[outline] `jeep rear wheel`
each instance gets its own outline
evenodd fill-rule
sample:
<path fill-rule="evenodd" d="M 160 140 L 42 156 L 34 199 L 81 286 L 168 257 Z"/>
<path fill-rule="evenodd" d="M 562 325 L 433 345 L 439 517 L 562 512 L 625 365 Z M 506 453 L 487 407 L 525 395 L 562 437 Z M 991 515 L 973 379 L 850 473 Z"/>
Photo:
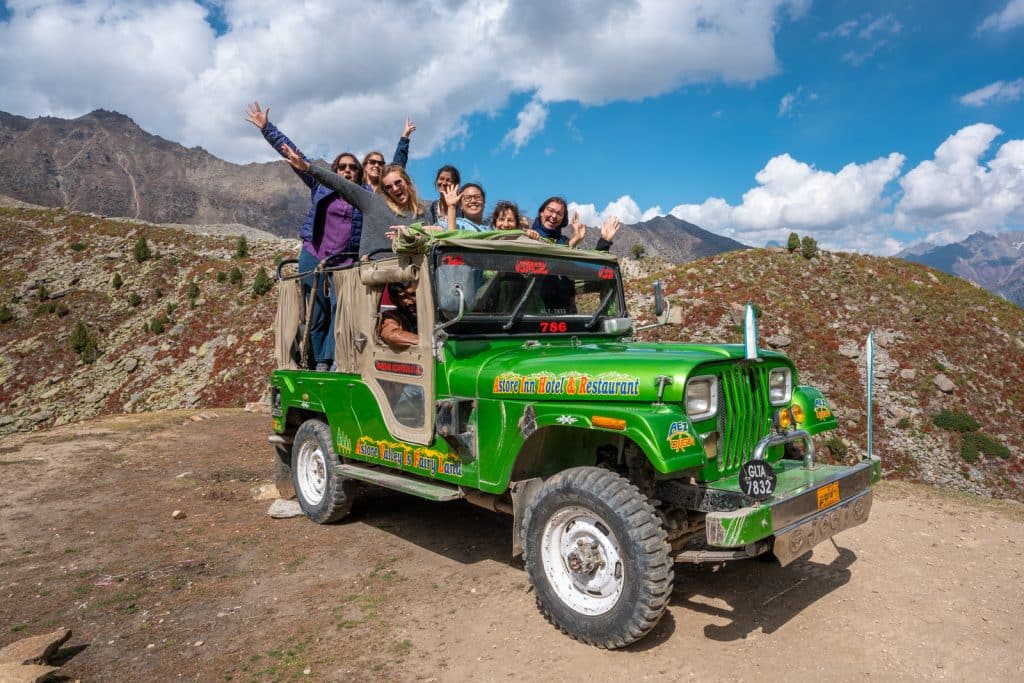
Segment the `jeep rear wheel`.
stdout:
<path fill-rule="evenodd" d="M 303 511 L 311 520 L 322 524 L 334 522 L 348 514 L 352 506 L 355 482 L 337 473 L 337 466 L 341 463 L 334 451 L 328 425 L 319 420 L 308 420 L 301 425 L 297 431 L 293 442 L 291 463 L 292 479 L 297 498 Z"/>
<path fill-rule="evenodd" d="M 656 625 L 668 605 L 674 576 L 670 548 L 659 516 L 644 496 L 629 481 L 611 471 L 593 467 L 569 469 L 548 479 L 524 511 L 523 540 L 525 565 L 536 594 L 539 609 L 551 623 L 574 639 L 604 648 L 621 648 L 641 638 Z"/>

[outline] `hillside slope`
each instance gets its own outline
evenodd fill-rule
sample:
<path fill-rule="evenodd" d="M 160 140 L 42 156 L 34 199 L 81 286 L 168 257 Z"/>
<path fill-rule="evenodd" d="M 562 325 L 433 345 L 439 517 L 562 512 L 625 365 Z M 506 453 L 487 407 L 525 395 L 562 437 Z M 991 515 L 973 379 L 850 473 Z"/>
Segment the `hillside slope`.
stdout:
<path fill-rule="evenodd" d="M 650 321 L 650 282 L 657 277 L 666 282 L 675 324 L 642 333 L 646 338 L 739 343 L 742 306 L 747 300 L 761 306 L 761 345 L 780 349 L 795 359 L 803 383 L 819 386 L 830 397 L 840 421 L 839 435 L 854 455 L 863 450 L 866 429 L 862 346 L 870 329 L 877 338 L 875 447 L 888 474 L 978 493 L 1022 499 L 1024 468 L 1024 318 L 1017 307 L 961 280 L 900 259 L 824 252 L 812 261 L 779 249 L 751 249 L 726 253 L 677 266 L 656 259 L 624 260 L 633 315 Z M 50 426 L 97 415 L 174 408 L 237 406 L 263 397 L 272 365 L 272 324 L 276 306 L 273 292 L 254 297 L 250 287 L 259 268 L 296 253 L 298 241 L 250 241 L 250 257 L 234 258 L 236 239 L 56 210 L 0 208 L 0 305 L 13 319 L 0 323 L 0 435 Z M 981 431 L 1010 450 L 1007 458 L 984 456 L 968 463 L 960 455 L 962 436 L 937 428 L 931 420 L 942 408 L 965 412 L 979 422 Z M 99 357 L 87 364 L 72 347 L 72 330 L 81 321 L 98 342 Z M 132 249 L 141 236 L 160 257 L 137 263 Z M 237 266 L 243 284 L 232 284 L 227 274 Z M 153 320 L 167 317 L 163 331 L 153 331 Z M 123 279 L 120 289 L 113 288 L 115 273 Z"/>
<path fill-rule="evenodd" d="M 921 244 L 913 246 L 901 252 L 898 256 L 965 278 L 1019 305 L 1024 307 L 1024 231 L 1009 231 L 993 235 L 979 230 L 960 242 L 939 246 Z"/>

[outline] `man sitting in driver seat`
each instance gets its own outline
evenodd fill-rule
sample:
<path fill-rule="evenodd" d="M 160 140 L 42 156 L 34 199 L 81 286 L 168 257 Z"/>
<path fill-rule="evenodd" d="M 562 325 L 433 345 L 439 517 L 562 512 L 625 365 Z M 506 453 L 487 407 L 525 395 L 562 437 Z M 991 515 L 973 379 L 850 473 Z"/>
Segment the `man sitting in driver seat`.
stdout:
<path fill-rule="evenodd" d="M 381 313 L 380 338 L 396 351 L 404 350 L 419 344 L 416 313 L 416 301 L 417 281 L 409 283 L 388 283 L 388 290 L 391 300 L 397 308 Z"/>

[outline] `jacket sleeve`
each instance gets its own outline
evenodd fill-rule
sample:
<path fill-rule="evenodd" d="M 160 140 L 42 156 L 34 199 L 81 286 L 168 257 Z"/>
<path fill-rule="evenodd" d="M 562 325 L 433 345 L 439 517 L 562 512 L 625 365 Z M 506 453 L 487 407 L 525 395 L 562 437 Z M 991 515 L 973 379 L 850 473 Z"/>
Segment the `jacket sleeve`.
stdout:
<path fill-rule="evenodd" d="M 596 251 L 609 252 L 613 242 L 607 240 L 603 238 L 599 238 L 599 239 L 595 248 Z"/>
<path fill-rule="evenodd" d="M 391 346 L 400 349 L 404 349 L 418 345 L 419 341 L 418 334 L 404 329 L 399 321 L 394 317 L 384 314 L 382 318 L 379 337 Z"/>
<path fill-rule="evenodd" d="M 360 185 L 353 183 L 319 163 L 311 163 L 308 173 L 316 182 L 334 191 L 344 200 L 365 214 L 370 210 L 377 196 L 373 193 Z"/>
<path fill-rule="evenodd" d="M 284 156 L 282 149 L 283 145 L 288 145 L 292 149 L 298 151 L 305 160 L 305 156 L 290 139 L 271 122 L 268 120 L 266 124 L 261 130 L 264 138 L 283 158 Z M 293 170 L 296 174 L 308 187 L 313 188 L 315 181 L 309 173 L 303 172 L 293 168 Z"/>
<path fill-rule="evenodd" d="M 406 167 L 408 160 L 410 139 L 407 137 L 400 137 L 391 163 L 402 166 L 403 168 Z"/>

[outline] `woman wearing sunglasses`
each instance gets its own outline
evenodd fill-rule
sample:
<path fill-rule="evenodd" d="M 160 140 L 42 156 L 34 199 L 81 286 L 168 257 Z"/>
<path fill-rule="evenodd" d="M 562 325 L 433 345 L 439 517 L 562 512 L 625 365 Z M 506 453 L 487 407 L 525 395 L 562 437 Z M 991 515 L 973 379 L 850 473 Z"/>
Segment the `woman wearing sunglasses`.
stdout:
<path fill-rule="evenodd" d="M 363 220 L 360 211 L 344 200 L 332 189 L 319 182 L 309 174 L 295 170 L 298 176 L 310 190 L 311 204 L 300 231 L 302 243 L 298 266 L 300 272 L 310 272 L 322 261 L 332 255 L 358 252 Z M 333 288 L 317 287 L 310 322 L 310 339 L 312 355 L 316 370 L 328 370 L 333 363 L 334 348 L 333 321 L 336 304 Z M 256 101 L 247 107 L 246 119 L 260 130 L 265 139 L 282 156 L 284 148 L 296 149 L 293 142 L 269 120 L 269 107 L 264 111 Z M 331 173 L 361 187 L 364 181 L 363 168 L 354 154 L 342 151 L 331 164 Z M 311 274 L 302 279 L 303 294 L 307 300 L 310 295 L 315 281 Z M 349 257 L 337 265 L 345 265 L 352 261 Z"/>
<path fill-rule="evenodd" d="M 386 165 L 383 154 L 379 151 L 371 151 L 364 156 L 362 163 L 365 181 L 374 191 L 378 190 L 383 169 Z M 404 127 L 391 163 L 405 167 L 408 161 L 410 136 L 416 129 L 415 124 L 407 117 Z"/>

